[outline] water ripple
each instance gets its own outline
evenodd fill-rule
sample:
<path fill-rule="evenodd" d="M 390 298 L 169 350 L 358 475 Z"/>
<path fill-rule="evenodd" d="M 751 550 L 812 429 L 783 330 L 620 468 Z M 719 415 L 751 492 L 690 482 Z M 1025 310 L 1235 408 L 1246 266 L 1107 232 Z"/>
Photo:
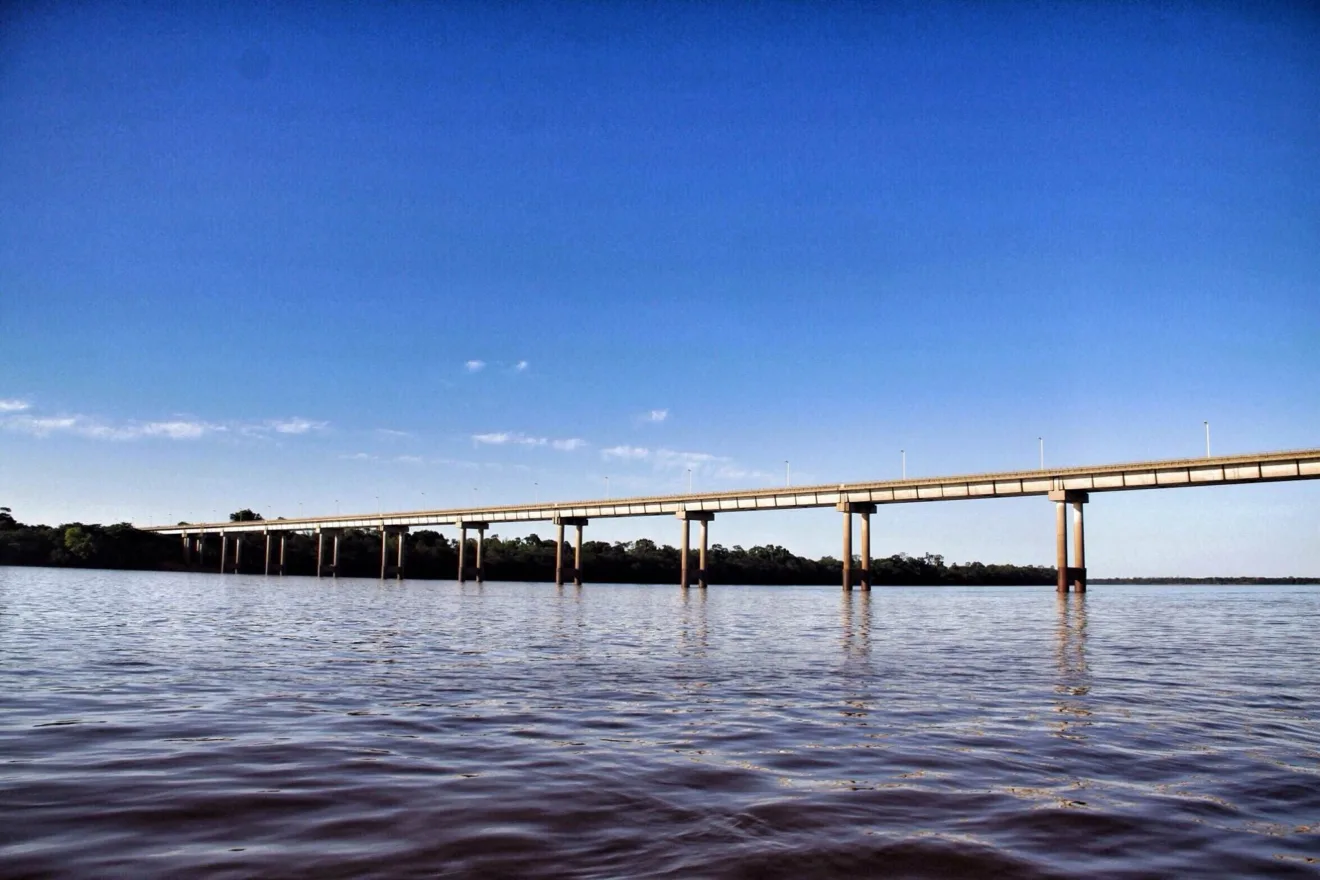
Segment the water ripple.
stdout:
<path fill-rule="evenodd" d="M 1320 872 L 1320 726 L 1316 588 L 1098 588 L 1086 597 L 1060 598 L 1043 589 L 887 589 L 868 596 L 818 588 L 591 587 L 261 578 L 0 568 L 0 876 L 651 877 L 659 878 L 1317 876 Z"/>

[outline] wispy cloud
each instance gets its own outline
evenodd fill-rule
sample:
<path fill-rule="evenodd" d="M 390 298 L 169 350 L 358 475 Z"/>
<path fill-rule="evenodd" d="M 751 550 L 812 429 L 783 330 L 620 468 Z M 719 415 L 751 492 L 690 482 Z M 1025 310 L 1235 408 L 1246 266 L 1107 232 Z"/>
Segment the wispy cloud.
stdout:
<path fill-rule="evenodd" d="M 659 449 L 655 451 L 653 460 L 658 468 L 697 468 L 730 461 L 728 458 L 700 452 L 686 452 L 667 449 Z"/>
<path fill-rule="evenodd" d="M 530 365 L 527 360 L 520 360 L 512 368 L 514 372 L 519 373 L 527 371 Z"/>
<path fill-rule="evenodd" d="M 0 413 L 21 412 L 30 409 L 31 405 L 28 401 L 19 399 L 0 399 Z"/>
<path fill-rule="evenodd" d="M 602 458 L 609 460 L 648 460 L 652 452 L 648 448 L 620 445 L 600 450 Z"/>
<path fill-rule="evenodd" d="M 127 441 L 146 439 L 194 440 L 209 436 L 223 435 L 253 437 L 269 437 L 273 434 L 300 435 L 327 428 L 328 423 L 295 417 L 254 422 L 214 422 L 181 416 L 162 420 L 112 420 L 81 414 L 36 415 L 26 411 L 29 407 L 25 402 L 23 408 L 0 409 L 0 429 L 42 438 L 57 435 L 73 436 L 101 440 Z"/>
<path fill-rule="evenodd" d="M 467 372 L 472 373 L 480 372 L 482 370 L 486 367 L 486 362 L 478 359 L 465 361 L 464 367 Z"/>
<path fill-rule="evenodd" d="M 548 446 L 558 451 L 574 451 L 588 445 L 586 441 L 579 438 L 552 439 L 544 437 L 530 436 L 520 432 L 509 432 L 505 431 L 474 434 L 469 437 L 475 445 L 508 446 L 541 447 Z"/>
<path fill-rule="evenodd" d="M 329 426 L 327 422 L 310 420 L 299 417 L 294 417 L 289 419 L 268 421 L 266 425 L 276 433 L 301 435 L 313 431 L 322 430 Z"/>
<path fill-rule="evenodd" d="M 414 436 L 411 432 L 385 428 L 378 428 L 373 432 L 382 437 L 394 439 L 409 438 Z"/>
<path fill-rule="evenodd" d="M 545 438 L 533 437 L 517 432 L 491 432 L 487 433 L 475 434 L 470 437 L 474 443 L 480 445 L 518 445 L 534 447 L 547 445 L 549 441 Z"/>
<path fill-rule="evenodd" d="M 178 419 L 165 421 L 136 421 L 113 423 L 82 415 L 46 416 L 33 416 L 24 414 L 0 419 L 0 425 L 8 430 L 36 437 L 46 437 L 60 434 L 107 440 L 132 440 L 142 438 L 160 438 L 188 440 L 229 430 L 226 426 L 202 421 Z"/>
<path fill-rule="evenodd" d="M 342 454 L 338 456 L 339 459 L 353 461 L 373 461 L 378 460 L 378 457 L 364 452 L 357 452 L 349 454 Z"/>
<path fill-rule="evenodd" d="M 668 409 L 652 409 L 638 417 L 638 421 L 646 423 L 660 423 L 667 420 L 669 413 Z"/>

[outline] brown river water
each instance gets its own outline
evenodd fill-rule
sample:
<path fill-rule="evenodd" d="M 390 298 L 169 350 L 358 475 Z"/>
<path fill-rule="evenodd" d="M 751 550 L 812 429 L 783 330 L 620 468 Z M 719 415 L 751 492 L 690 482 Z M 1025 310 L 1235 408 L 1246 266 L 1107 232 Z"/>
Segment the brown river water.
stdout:
<path fill-rule="evenodd" d="M 835 588 L 617 586 L 346 580 L 0 568 L 0 877 L 489 877 L 493 878 L 1134 877 L 1320 877 L 1320 587 L 1094 587 L 1087 597 L 1059 598 L 1051 588 L 889 588 L 848 595 Z"/>

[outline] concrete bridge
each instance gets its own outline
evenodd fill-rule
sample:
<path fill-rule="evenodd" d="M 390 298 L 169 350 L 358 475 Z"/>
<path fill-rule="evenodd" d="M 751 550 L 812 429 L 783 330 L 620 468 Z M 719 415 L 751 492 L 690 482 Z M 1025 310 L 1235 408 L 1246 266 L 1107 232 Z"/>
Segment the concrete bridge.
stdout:
<path fill-rule="evenodd" d="M 309 532 L 317 536 L 317 575 L 337 574 L 339 536 L 344 529 L 378 529 L 381 539 L 381 577 L 404 576 L 406 535 L 413 526 L 457 527 L 460 535 L 457 580 L 483 579 L 483 534 L 492 523 L 551 522 L 557 526 L 556 583 L 560 585 L 570 576 L 576 585 L 582 582 L 581 552 L 583 529 L 592 518 L 674 515 L 681 521 L 681 587 L 688 588 L 694 573 L 699 588 L 708 583 L 706 559 L 708 527 L 717 513 L 831 507 L 842 513 L 842 581 L 844 589 L 870 589 L 869 515 L 881 504 L 1044 496 L 1056 505 L 1056 550 L 1059 592 L 1086 591 L 1083 505 L 1096 493 L 1314 479 L 1320 479 L 1320 448 L 1242 455 L 910 479 L 597 500 L 313 517 L 264 521 L 151 526 L 143 530 L 182 536 L 185 560 L 201 549 L 210 534 L 221 540 L 221 572 L 237 569 L 245 537 L 265 537 L 265 573 L 283 573 L 287 533 Z M 565 527 L 576 528 L 573 566 L 564 565 Z M 860 568 L 853 571 L 853 514 L 860 516 Z M 701 525 L 696 572 L 691 568 L 691 522 Z M 467 566 L 468 531 L 476 532 L 474 565 Z M 1072 506 L 1072 556 L 1069 560 L 1068 506 Z"/>

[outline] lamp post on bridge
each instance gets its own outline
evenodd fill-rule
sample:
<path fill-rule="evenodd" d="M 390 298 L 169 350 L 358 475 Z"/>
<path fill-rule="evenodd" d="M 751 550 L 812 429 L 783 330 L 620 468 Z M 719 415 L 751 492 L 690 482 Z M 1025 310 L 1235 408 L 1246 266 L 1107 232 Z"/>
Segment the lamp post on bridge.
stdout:
<path fill-rule="evenodd" d="M 906 459 L 905 450 L 900 450 L 901 456 L 901 470 L 902 478 L 906 480 Z"/>
<path fill-rule="evenodd" d="M 1210 427 L 1207 419 L 1204 423 L 1206 447 L 1206 456 L 1207 458 L 1211 457 L 1210 432 Z"/>
<path fill-rule="evenodd" d="M 1040 469 L 1043 470 L 1045 469 L 1043 445 L 1043 437 L 1038 437 L 1039 447 L 1039 451 Z"/>
<path fill-rule="evenodd" d="M 786 481 L 785 483 L 786 487 L 790 487 L 791 483 L 790 462 L 787 460 L 784 461 L 785 467 Z"/>

